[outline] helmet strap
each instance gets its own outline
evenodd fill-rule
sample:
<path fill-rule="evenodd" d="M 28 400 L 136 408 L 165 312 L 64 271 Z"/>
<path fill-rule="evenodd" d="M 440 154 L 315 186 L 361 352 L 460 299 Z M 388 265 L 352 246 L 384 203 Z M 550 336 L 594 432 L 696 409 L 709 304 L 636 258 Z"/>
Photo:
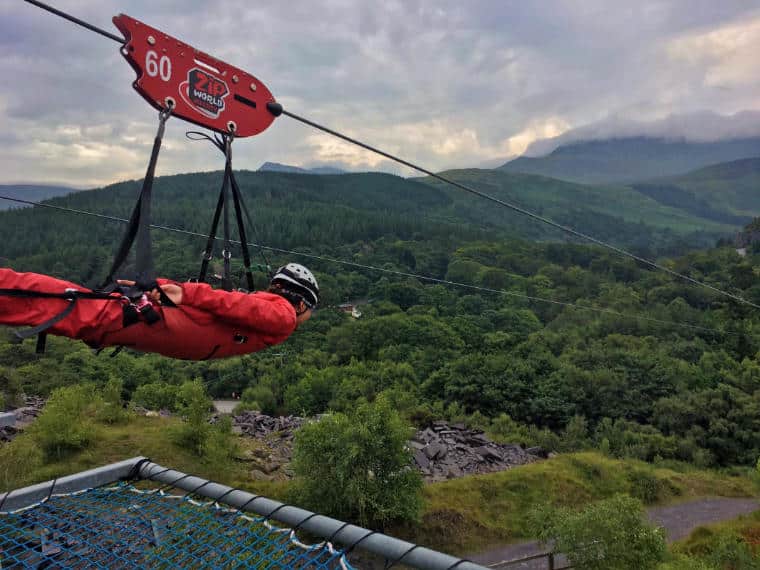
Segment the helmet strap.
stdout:
<path fill-rule="evenodd" d="M 303 295 L 287 288 L 284 288 L 281 283 L 272 283 L 267 290 L 268 292 L 276 294 L 284 298 L 291 303 L 291 304 L 296 310 L 297 317 L 305 312 L 305 311 L 314 308 L 305 299 Z M 300 310 L 302 302 L 306 309 Z"/>

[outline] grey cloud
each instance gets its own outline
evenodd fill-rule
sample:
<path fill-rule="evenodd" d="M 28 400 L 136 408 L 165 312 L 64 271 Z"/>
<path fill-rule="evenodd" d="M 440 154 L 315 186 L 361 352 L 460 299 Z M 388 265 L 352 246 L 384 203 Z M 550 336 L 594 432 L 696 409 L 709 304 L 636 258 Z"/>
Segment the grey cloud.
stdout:
<path fill-rule="evenodd" d="M 551 152 L 559 146 L 582 140 L 596 140 L 617 137 L 639 137 L 643 136 L 671 140 L 683 140 L 691 142 L 707 142 L 760 136 L 760 111 L 745 111 L 728 116 L 708 112 L 674 115 L 656 121 L 644 122 L 631 121 L 621 117 L 614 117 L 571 130 L 555 138 L 538 141 L 528 148 L 526 156 L 541 156 Z"/>
<path fill-rule="evenodd" d="M 628 132 L 631 123 L 706 109 L 725 114 L 760 107 L 756 92 L 737 85 L 728 90 L 704 82 L 705 66 L 676 64 L 663 55 L 669 40 L 760 16 L 756 2 L 697 0 L 610 2 L 606 0 L 560 0 L 541 4 L 518 1 L 391 0 L 381 3 L 328 0 L 316 4 L 308 0 L 292 0 L 286 9 L 280 4 L 227 0 L 216 2 L 134 0 L 126 7 L 116 0 L 58 0 L 55 5 L 112 32 L 111 17 L 121 10 L 254 74 L 291 110 L 435 169 L 471 166 L 507 159 L 510 139 L 555 123 L 573 127 L 607 120 L 608 132 Z M 15 81 L 0 83 L 0 121 L 17 138 L 0 142 L 7 156 L 34 181 L 37 176 L 73 183 L 111 181 L 110 176 L 141 177 L 155 126 L 155 112 L 130 88 L 135 74 L 118 54 L 117 45 L 19 1 L 0 6 L 0 74 Z M 302 165 L 329 164 L 345 168 L 396 169 L 389 163 L 336 147 L 335 154 L 313 131 L 282 117 L 263 135 L 236 142 L 236 167 L 254 169 L 267 160 Z M 159 164 L 164 173 L 220 168 L 212 149 L 188 143 L 182 134 L 193 127 L 174 120 L 167 135 L 168 147 Z M 79 126 L 80 161 L 68 161 L 63 147 L 76 141 L 61 134 L 61 127 Z M 60 149 L 61 157 L 41 166 L 28 155 L 32 149 Z M 87 158 L 100 145 L 113 155 L 102 164 Z"/>

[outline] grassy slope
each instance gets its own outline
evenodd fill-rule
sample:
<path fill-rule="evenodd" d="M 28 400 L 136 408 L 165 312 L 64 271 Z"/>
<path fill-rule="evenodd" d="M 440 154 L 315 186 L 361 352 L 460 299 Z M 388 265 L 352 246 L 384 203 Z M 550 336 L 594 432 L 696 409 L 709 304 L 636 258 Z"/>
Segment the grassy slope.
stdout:
<path fill-rule="evenodd" d="M 526 531 L 527 514 L 534 505 L 548 501 L 557 505 L 578 506 L 619 493 L 628 493 L 633 489 L 628 474 L 636 472 L 656 477 L 660 490 L 658 503 L 668 503 L 703 496 L 753 496 L 758 492 L 753 482 L 746 478 L 693 469 L 681 471 L 657 467 L 634 460 L 613 460 L 596 453 L 574 453 L 560 456 L 554 459 L 499 473 L 463 478 L 428 486 L 425 491 L 427 506 L 423 524 L 409 535 L 424 544 L 432 544 L 460 553 L 473 552 L 493 544 L 531 538 Z"/>
<path fill-rule="evenodd" d="M 6 481 L 6 486 L 10 489 L 48 480 L 137 456 L 144 456 L 159 464 L 185 472 L 271 496 L 281 496 L 284 485 L 274 482 L 254 481 L 248 477 L 249 464 L 231 459 L 223 462 L 208 463 L 172 443 L 167 435 L 168 431 L 178 420 L 170 418 L 154 418 L 134 416 L 126 423 L 108 426 L 99 425 L 97 435 L 85 450 L 47 464 L 42 468 L 11 481 Z M 255 447 L 255 441 L 239 438 L 242 448 Z M 0 492 L 7 490 L 0 484 Z"/>
<path fill-rule="evenodd" d="M 635 472 L 656 477 L 660 502 L 671 502 L 705 495 L 728 496 L 753 496 L 757 489 L 749 479 L 688 468 L 681 472 L 655 467 L 641 462 L 612 460 L 595 453 L 576 453 L 499 473 L 468 477 L 430 485 L 425 488 L 426 507 L 422 524 L 386 529 L 388 533 L 449 552 L 472 552 L 490 545 L 529 537 L 525 528 L 527 512 L 542 500 L 565 505 L 580 505 L 621 492 L 631 492 L 629 474 Z M 213 464 L 207 463 L 171 443 L 166 432 L 177 419 L 135 417 L 125 424 L 99 428 L 99 434 L 85 450 L 6 483 L 8 488 L 16 488 L 139 455 L 147 456 L 157 463 L 282 500 L 287 492 L 287 483 L 253 481 L 248 474 L 255 465 L 231 459 Z M 255 440 L 240 438 L 242 447 L 256 447 Z"/>
<path fill-rule="evenodd" d="M 760 510 L 750 514 L 741 516 L 731 521 L 702 526 L 695 529 L 687 539 L 674 543 L 671 547 L 671 552 L 676 556 L 680 555 L 686 557 L 690 560 L 705 558 L 715 551 L 728 537 L 732 541 L 743 542 L 751 548 L 757 558 L 760 553 Z M 735 566 L 739 568 L 746 568 L 746 566 Z M 727 565 L 732 561 L 726 560 Z M 734 566 L 727 566 L 727 568 L 734 568 Z M 665 566 L 663 570 L 670 567 Z"/>
<path fill-rule="evenodd" d="M 683 190 L 693 195 L 698 199 L 704 200 L 716 209 L 737 215 L 755 217 L 760 213 L 760 158 L 746 159 L 713 165 L 681 176 L 652 181 L 654 183 L 670 186 Z"/>

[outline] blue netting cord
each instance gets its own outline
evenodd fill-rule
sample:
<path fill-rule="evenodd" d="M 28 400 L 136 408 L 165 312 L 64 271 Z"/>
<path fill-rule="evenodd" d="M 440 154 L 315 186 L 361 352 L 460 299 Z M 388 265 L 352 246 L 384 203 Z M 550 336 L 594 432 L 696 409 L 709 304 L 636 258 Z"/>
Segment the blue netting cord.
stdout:
<path fill-rule="evenodd" d="M 343 551 L 334 548 L 330 541 L 307 545 L 298 539 L 295 529 L 277 527 L 266 517 L 251 516 L 213 500 L 205 501 L 190 494 L 178 495 L 167 493 L 165 489 L 140 489 L 129 483 L 121 483 L 114 486 L 96 488 L 65 494 L 53 494 L 39 502 L 15 511 L 0 513 L 0 568 L 36 568 L 49 565 L 58 568 L 80 568 L 84 566 L 103 569 L 143 567 L 158 568 L 300 568 L 352 570 Z"/>

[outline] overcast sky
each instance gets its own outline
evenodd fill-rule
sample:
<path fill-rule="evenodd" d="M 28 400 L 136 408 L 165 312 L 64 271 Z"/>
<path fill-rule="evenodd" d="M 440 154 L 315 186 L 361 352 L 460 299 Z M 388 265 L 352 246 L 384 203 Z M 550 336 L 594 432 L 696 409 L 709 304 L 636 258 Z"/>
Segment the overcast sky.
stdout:
<path fill-rule="evenodd" d="M 50 0 L 52 5 L 117 34 L 110 18 L 122 11 L 249 72 L 265 83 L 285 108 L 436 170 L 498 164 L 524 152 L 533 141 L 563 135 L 567 139 L 595 124 L 604 134 L 631 133 L 631 124 L 669 119 L 651 126 L 656 135 L 666 131 L 698 138 L 760 133 L 760 0 L 597 0 L 491 1 L 345 0 L 270 2 L 243 0 Z M 156 126 L 156 113 L 130 86 L 136 74 L 118 53 L 118 45 L 19 0 L 0 0 L 0 183 L 37 182 L 89 187 L 143 176 Z M 235 168 L 257 169 L 265 160 L 301 166 L 334 165 L 353 170 L 375 169 L 410 174 L 372 155 L 282 117 L 260 136 L 235 141 Z M 183 133 L 190 125 L 176 119 L 170 121 L 158 174 L 221 169 L 221 156 L 207 144 L 187 142 Z M 752 111 L 722 122 L 704 113 L 733 114 Z"/>

